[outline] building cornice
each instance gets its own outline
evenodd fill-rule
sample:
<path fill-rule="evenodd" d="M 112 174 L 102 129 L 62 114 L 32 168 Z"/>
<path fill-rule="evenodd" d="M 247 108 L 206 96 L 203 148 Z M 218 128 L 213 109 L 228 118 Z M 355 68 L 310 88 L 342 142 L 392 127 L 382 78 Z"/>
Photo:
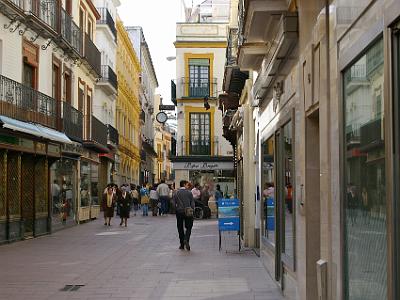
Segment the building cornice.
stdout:
<path fill-rule="evenodd" d="M 209 42 L 205 41 L 203 42 L 195 41 L 197 42 L 180 41 L 176 41 L 175 43 L 174 41 L 175 48 L 226 48 L 227 46 L 227 42 L 223 41 L 224 42 Z"/>

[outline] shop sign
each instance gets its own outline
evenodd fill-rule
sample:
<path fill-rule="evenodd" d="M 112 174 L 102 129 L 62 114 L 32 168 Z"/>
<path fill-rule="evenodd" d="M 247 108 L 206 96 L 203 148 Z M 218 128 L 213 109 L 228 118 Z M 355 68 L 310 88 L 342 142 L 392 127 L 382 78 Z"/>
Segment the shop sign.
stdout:
<path fill-rule="evenodd" d="M 175 109 L 175 105 L 159 105 L 159 110 L 161 111 L 165 110 L 163 111 L 174 111 Z"/>
<path fill-rule="evenodd" d="M 74 144 L 63 144 L 62 147 L 62 151 L 63 153 L 67 153 L 79 155 L 81 156 L 83 153 L 83 149 L 81 144 L 77 144 L 78 143 Z"/>
<path fill-rule="evenodd" d="M 113 161 L 115 161 L 115 155 L 112 153 L 101 153 L 97 156 L 102 157 L 104 157 L 109 159 Z"/>
<path fill-rule="evenodd" d="M 46 153 L 46 144 L 37 142 L 36 141 L 35 146 L 36 153 L 43 154 L 45 155 Z"/>
<path fill-rule="evenodd" d="M 219 199 L 218 202 L 218 223 L 219 231 L 240 231 L 239 203 L 239 199 Z"/>
<path fill-rule="evenodd" d="M 60 156 L 60 146 L 58 145 L 52 144 L 48 144 L 47 150 L 49 155 L 51 155 Z"/>
<path fill-rule="evenodd" d="M 216 170 L 233 170 L 234 168 L 233 162 L 174 162 L 173 164 L 173 168 L 177 170 L 211 170 L 209 171 Z"/>

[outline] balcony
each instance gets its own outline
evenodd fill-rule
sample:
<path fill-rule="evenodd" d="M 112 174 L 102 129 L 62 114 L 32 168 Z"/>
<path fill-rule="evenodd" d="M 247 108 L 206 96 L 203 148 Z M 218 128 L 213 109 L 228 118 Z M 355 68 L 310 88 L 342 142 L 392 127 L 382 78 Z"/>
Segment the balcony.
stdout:
<path fill-rule="evenodd" d="M 112 125 L 108 124 L 107 125 L 107 141 L 108 145 L 114 146 L 115 147 L 119 145 L 119 135 L 118 130 L 113 127 Z"/>
<path fill-rule="evenodd" d="M 198 139 L 188 138 L 182 137 L 180 143 L 180 147 L 178 155 L 195 156 L 219 156 L 219 148 L 218 137 L 207 137 L 203 139 Z"/>
<path fill-rule="evenodd" d="M 110 66 L 106 65 L 102 65 L 101 68 L 101 79 L 98 84 L 100 86 L 104 87 L 104 88 L 108 94 L 116 94 L 118 90 L 118 82 L 116 73 L 113 70 Z"/>
<path fill-rule="evenodd" d="M 174 81 L 175 80 L 171 80 L 171 101 L 176 105 L 177 105 L 176 98 L 176 85 Z"/>
<path fill-rule="evenodd" d="M 107 26 L 111 32 L 116 43 L 117 39 L 117 31 L 115 26 L 115 22 L 112 17 L 108 9 L 103 7 L 101 8 L 97 8 L 98 12 L 99 12 L 101 17 L 97 22 L 98 25 L 107 25 Z"/>
<path fill-rule="evenodd" d="M 360 127 L 361 138 L 360 139 L 360 147 L 363 152 L 367 152 L 372 150 L 373 149 L 378 147 L 382 147 L 384 143 L 384 129 L 382 126 L 383 119 L 379 118 L 377 119 L 369 122 Z"/>
<path fill-rule="evenodd" d="M 206 97 L 215 98 L 217 91 L 217 78 L 213 78 L 212 80 L 206 79 L 193 79 L 184 77 L 179 80 L 178 86 L 179 94 L 176 96 L 179 98 L 202 98 Z"/>
<path fill-rule="evenodd" d="M 61 35 L 59 39 L 59 44 L 62 49 L 68 52 L 73 58 L 77 59 L 83 56 L 82 33 L 79 27 L 75 23 L 70 15 L 61 7 Z"/>
<path fill-rule="evenodd" d="M 57 109 L 58 101 L 53 98 L 48 96 L 29 87 L 8 78 L 4 76 L 0 75 L 0 114 L 18 120 L 28 122 L 32 122 L 40 124 L 57 130 Z"/>
<path fill-rule="evenodd" d="M 95 117 L 93 115 L 89 116 L 87 114 L 84 118 L 84 134 L 83 143 L 85 147 L 91 149 L 100 153 L 105 153 L 109 152 L 107 145 L 107 126 Z"/>
<path fill-rule="evenodd" d="M 60 0 L 29 0 L 24 2 L 24 10 L 27 16 L 27 21 L 32 29 L 36 30 L 43 31 L 42 34 L 46 35 L 46 33 L 42 30 L 45 29 L 49 32 L 47 37 L 51 37 L 59 32 L 60 10 L 59 11 L 60 4 Z M 14 2 L 19 2 L 18 0 Z"/>
<path fill-rule="evenodd" d="M 82 142 L 83 134 L 83 113 L 76 109 L 70 104 L 66 102 L 62 102 L 62 113 L 63 127 L 65 134 L 73 140 L 77 141 L 78 142 Z"/>
<path fill-rule="evenodd" d="M 85 33 L 84 46 L 84 64 L 96 74 L 93 75 L 101 77 L 101 54 L 100 52 L 89 36 L 89 35 Z"/>

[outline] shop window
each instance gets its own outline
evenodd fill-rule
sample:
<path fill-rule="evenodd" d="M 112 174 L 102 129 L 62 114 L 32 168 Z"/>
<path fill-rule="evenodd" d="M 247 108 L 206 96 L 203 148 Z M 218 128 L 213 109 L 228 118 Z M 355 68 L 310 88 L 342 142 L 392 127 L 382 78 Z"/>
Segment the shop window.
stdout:
<path fill-rule="evenodd" d="M 282 215 L 284 230 L 284 244 L 283 251 L 289 258 L 294 258 L 294 227 L 295 223 L 294 214 L 293 178 L 293 136 L 292 123 L 291 121 L 283 127 L 283 138 L 282 142 L 283 158 L 281 171 L 283 171 L 283 184 L 284 184 L 282 192 L 283 199 L 282 208 Z"/>
<path fill-rule="evenodd" d="M 271 244 L 275 245 L 275 232 L 276 224 L 275 220 L 276 210 L 275 179 L 275 157 L 274 153 L 275 149 L 275 142 L 274 137 L 271 137 L 262 144 L 262 180 L 263 184 L 262 201 L 263 199 L 262 205 L 263 209 L 262 218 L 262 233 L 263 237 L 267 239 Z"/>
<path fill-rule="evenodd" d="M 188 142 L 190 151 L 190 155 L 211 155 L 210 124 L 210 113 L 190 113 L 190 139 Z"/>
<path fill-rule="evenodd" d="M 5 177 L 7 172 L 6 171 L 6 161 L 5 159 L 6 153 L 2 151 L 0 151 L 0 219 L 6 216 L 6 196 Z"/>
<path fill-rule="evenodd" d="M 91 164 L 91 204 L 94 205 L 99 205 L 100 201 L 99 200 L 99 186 L 98 188 L 99 182 L 99 168 L 98 164 Z"/>
<path fill-rule="evenodd" d="M 344 279 L 345 299 L 352 300 L 361 299 L 366 300 L 387 299 L 387 247 L 386 214 L 385 141 L 383 87 L 384 83 L 383 76 L 383 38 L 375 43 L 354 63 L 344 71 L 344 149 L 344 169 L 345 185 L 343 189 L 344 227 Z"/>
<path fill-rule="evenodd" d="M 85 161 L 81 161 L 81 181 L 80 192 L 81 202 L 80 206 L 83 207 L 88 207 L 90 204 L 90 186 L 91 188 L 90 181 L 90 163 Z"/>

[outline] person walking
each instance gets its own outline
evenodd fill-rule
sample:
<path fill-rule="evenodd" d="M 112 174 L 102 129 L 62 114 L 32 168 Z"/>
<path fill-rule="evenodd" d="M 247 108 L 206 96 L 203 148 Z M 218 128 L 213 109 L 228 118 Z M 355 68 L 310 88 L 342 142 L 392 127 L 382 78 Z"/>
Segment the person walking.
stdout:
<path fill-rule="evenodd" d="M 127 190 L 128 190 L 127 186 L 123 186 L 121 190 L 120 196 L 119 196 L 117 201 L 119 208 L 121 221 L 119 226 L 122 226 L 124 222 L 125 226 L 126 228 L 127 226 L 127 218 L 128 220 L 130 214 L 131 204 L 132 201 L 130 195 Z"/>
<path fill-rule="evenodd" d="M 104 225 L 112 226 L 111 225 L 111 220 L 114 215 L 114 210 L 116 199 L 116 195 L 115 197 L 113 186 L 108 184 L 107 189 L 107 193 L 103 194 L 102 199 L 102 208 L 104 212 Z"/>
<path fill-rule="evenodd" d="M 200 200 L 204 207 L 206 207 L 208 206 L 208 202 L 210 197 L 209 185 L 207 184 L 205 184 L 203 189 L 201 191 Z"/>
<path fill-rule="evenodd" d="M 199 201 L 201 196 L 200 186 L 199 183 L 195 183 L 194 186 L 194 187 L 191 191 L 192 194 L 195 201 Z"/>
<path fill-rule="evenodd" d="M 193 214 L 189 215 L 187 208 L 192 208 L 192 213 L 195 207 L 193 196 L 191 192 L 188 188 L 188 182 L 185 180 L 180 180 L 180 188 L 174 193 L 173 199 L 175 207 L 177 223 L 177 229 L 178 231 L 180 244 L 179 249 L 183 250 L 185 247 L 187 251 L 190 251 L 190 240 L 191 232 L 193 225 Z"/>
<path fill-rule="evenodd" d="M 161 203 L 161 214 L 159 215 L 166 215 L 168 212 L 168 206 L 170 194 L 170 189 L 167 184 L 166 185 L 164 178 L 162 181 L 161 179 L 161 183 L 157 188 L 157 192 L 159 196 L 159 199 Z"/>
<path fill-rule="evenodd" d="M 153 185 L 150 190 L 150 201 L 152 213 L 152 216 L 157 216 L 158 212 L 158 208 L 159 196 L 157 192 L 157 186 L 155 185 Z"/>
<path fill-rule="evenodd" d="M 130 193 L 132 200 L 132 204 L 134 212 L 134 216 L 136 216 L 139 208 L 139 193 L 135 184 L 131 184 L 131 193 Z"/>
<path fill-rule="evenodd" d="M 142 187 L 140 190 L 140 198 L 142 209 L 143 216 L 148 216 L 148 205 L 150 200 L 149 197 L 149 191 L 147 188 L 146 183 L 143 183 Z"/>

